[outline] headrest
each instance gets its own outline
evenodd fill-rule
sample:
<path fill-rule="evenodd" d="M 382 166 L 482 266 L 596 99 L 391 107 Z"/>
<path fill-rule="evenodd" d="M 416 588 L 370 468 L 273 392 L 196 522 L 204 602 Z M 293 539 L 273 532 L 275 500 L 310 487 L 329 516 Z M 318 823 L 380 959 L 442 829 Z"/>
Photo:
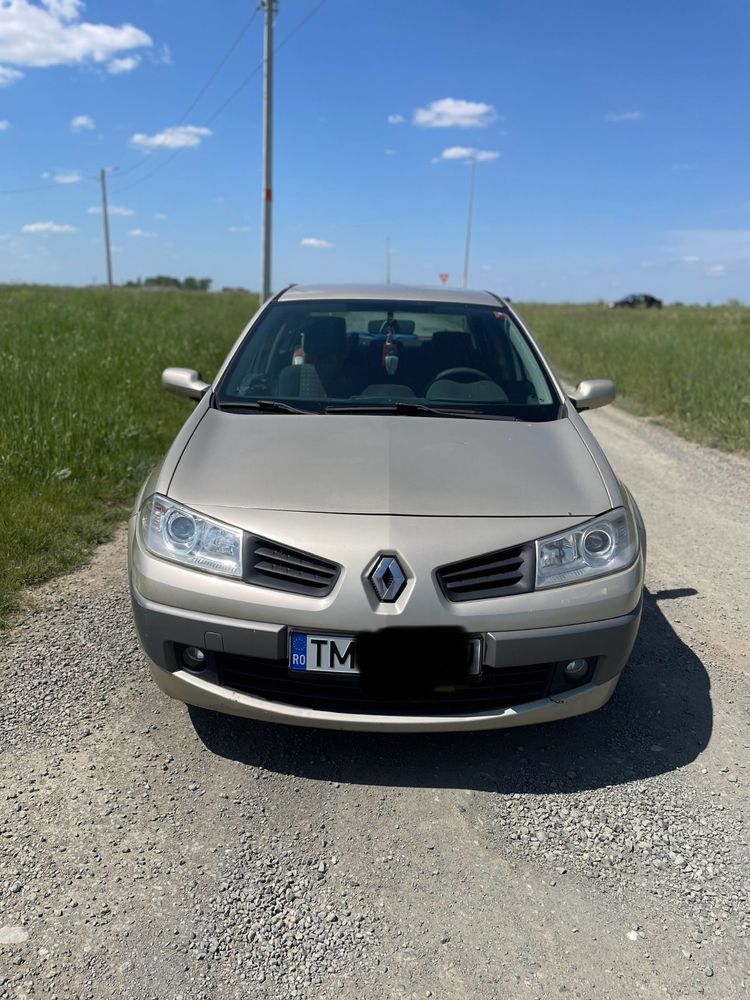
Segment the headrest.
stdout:
<path fill-rule="evenodd" d="M 471 347 L 470 335 L 464 331 L 460 331 L 441 330 L 433 333 L 431 340 L 431 344 L 440 351 L 468 351 Z"/>
<path fill-rule="evenodd" d="M 344 318 L 340 316 L 332 317 L 318 317 L 309 321 L 303 329 L 305 353 L 310 361 L 340 357 L 345 354 L 347 342 L 346 337 L 346 323 Z"/>

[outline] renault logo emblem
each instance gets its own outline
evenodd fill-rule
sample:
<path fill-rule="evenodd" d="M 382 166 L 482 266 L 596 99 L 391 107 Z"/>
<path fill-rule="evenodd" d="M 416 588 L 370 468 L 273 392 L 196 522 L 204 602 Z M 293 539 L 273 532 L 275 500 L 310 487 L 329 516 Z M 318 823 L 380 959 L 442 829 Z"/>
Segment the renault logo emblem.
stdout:
<path fill-rule="evenodd" d="M 369 579 L 377 596 L 382 603 L 394 603 L 402 592 L 406 584 L 406 576 L 396 556 L 382 556 L 371 573 Z"/>

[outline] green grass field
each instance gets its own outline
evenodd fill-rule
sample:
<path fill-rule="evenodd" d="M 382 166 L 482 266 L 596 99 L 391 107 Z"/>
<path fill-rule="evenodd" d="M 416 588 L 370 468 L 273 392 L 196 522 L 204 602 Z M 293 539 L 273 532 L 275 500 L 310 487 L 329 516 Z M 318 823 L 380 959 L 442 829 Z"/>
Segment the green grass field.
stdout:
<path fill-rule="evenodd" d="M 124 518 L 148 469 L 159 459 L 189 412 L 190 404 L 162 391 L 159 373 L 169 365 L 195 366 L 210 378 L 256 307 L 256 299 L 247 295 L 0 286 L 0 368 L 3 378 L 0 433 L 0 621 L 7 618 L 21 587 L 79 565 L 93 546 Z M 697 308 L 674 307 L 658 312 L 610 311 L 597 306 L 531 305 L 520 307 L 560 371 L 571 378 L 606 376 L 616 379 L 622 400 L 631 408 L 660 418 L 686 436 L 729 449 L 750 452 L 750 310 L 741 307 Z"/>
<path fill-rule="evenodd" d="M 257 307 L 257 298 L 239 294 L 214 295 L 176 292 L 0 287 L 0 369 L 2 376 L 0 442 L 0 621 L 6 618 L 22 585 L 39 581 L 78 565 L 94 545 L 125 517 L 147 472 L 165 451 L 190 410 L 190 404 L 166 393 L 160 386 L 160 372 L 169 365 L 193 366 L 212 378 L 227 351 Z"/>
<path fill-rule="evenodd" d="M 603 306 L 529 304 L 518 308 L 561 374 L 575 381 L 584 378 L 609 377 L 616 382 L 619 402 L 632 411 L 657 418 L 685 437 L 724 449 L 750 453 L 750 309 L 742 306 L 708 307 L 673 306 L 660 310 L 610 310 Z"/>

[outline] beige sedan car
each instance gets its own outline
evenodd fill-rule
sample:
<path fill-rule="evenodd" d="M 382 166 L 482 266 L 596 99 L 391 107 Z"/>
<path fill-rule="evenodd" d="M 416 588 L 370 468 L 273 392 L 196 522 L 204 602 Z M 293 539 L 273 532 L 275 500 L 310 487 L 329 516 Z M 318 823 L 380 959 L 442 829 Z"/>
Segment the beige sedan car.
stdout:
<path fill-rule="evenodd" d="M 290 287 L 265 304 L 247 326 L 211 385 L 191 369 L 167 369 L 165 388 L 198 401 L 168 453 L 141 489 L 129 527 L 130 580 L 135 623 L 155 681 L 165 693 L 193 705 L 260 720 L 339 729 L 422 731 L 478 730 L 550 721 L 589 712 L 608 702 L 637 635 L 641 612 L 646 536 L 638 509 L 579 413 L 614 399 L 614 385 L 605 379 L 583 382 L 568 396 L 538 345 L 508 302 L 490 293 L 385 286 Z"/>

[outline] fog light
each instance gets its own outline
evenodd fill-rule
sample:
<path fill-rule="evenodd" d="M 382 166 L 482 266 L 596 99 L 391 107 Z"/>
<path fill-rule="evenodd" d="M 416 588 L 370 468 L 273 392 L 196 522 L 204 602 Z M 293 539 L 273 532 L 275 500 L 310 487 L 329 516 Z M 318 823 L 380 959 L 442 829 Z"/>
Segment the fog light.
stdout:
<path fill-rule="evenodd" d="M 206 653 L 198 647 L 188 646 L 182 651 L 182 659 L 183 663 L 188 669 L 196 671 L 201 670 L 206 666 Z"/>
<path fill-rule="evenodd" d="M 589 662 L 585 659 L 575 659 L 567 663 L 564 667 L 564 677 L 570 682 L 577 682 L 583 679 L 589 671 Z"/>

